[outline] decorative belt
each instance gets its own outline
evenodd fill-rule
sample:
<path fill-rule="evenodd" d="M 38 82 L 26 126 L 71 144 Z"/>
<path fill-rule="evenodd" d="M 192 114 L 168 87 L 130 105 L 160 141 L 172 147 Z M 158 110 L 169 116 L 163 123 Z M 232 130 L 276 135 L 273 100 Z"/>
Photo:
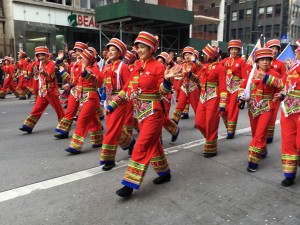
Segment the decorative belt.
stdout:
<path fill-rule="evenodd" d="M 296 98 L 300 98 L 300 90 L 294 90 L 290 92 L 289 91 L 288 96 L 291 96 Z"/>
<path fill-rule="evenodd" d="M 232 80 L 241 80 L 242 78 L 238 76 L 232 76 Z"/>
<path fill-rule="evenodd" d="M 261 96 L 261 99 L 264 100 L 273 100 L 274 97 L 273 94 L 269 95 L 271 94 L 267 95 L 265 94 L 261 95 L 257 94 L 258 95 L 254 94 L 251 94 L 251 98 L 255 98 L 257 96 Z"/>
<path fill-rule="evenodd" d="M 217 87 L 218 86 L 218 82 L 207 82 L 206 85 L 208 87 Z"/>
<path fill-rule="evenodd" d="M 138 100 L 151 101 L 158 101 L 162 100 L 162 95 L 158 93 L 154 94 L 139 94 L 137 97 Z"/>
<path fill-rule="evenodd" d="M 78 91 L 83 92 L 97 92 L 97 88 L 93 87 L 86 87 L 78 86 Z"/>

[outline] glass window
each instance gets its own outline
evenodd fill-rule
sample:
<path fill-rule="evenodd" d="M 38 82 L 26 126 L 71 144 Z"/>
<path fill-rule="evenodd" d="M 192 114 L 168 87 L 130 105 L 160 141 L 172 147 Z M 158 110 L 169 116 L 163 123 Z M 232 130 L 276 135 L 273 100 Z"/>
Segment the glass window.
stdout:
<path fill-rule="evenodd" d="M 280 35 L 280 25 L 279 24 L 275 24 L 273 28 L 273 36 L 278 38 Z"/>
<path fill-rule="evenodd" d="M 244 10 L 239 10 L 239 20 L 244 20 Z"/>
<path fill-rule="evenodd" d="M 102 6 L 104 6 L 106 2 L 104 1 L 106 0 L 90 0 L 91 8 L 94 9 L 97 7 Z"/>
<path fill-rule="evenodd" d="M 251 9 L 247 9 L 246 12 L 246 20 L 250 20 L 251 18 L 252 10 Z"/>
<path fill-rule="evenodd" d="M 236 29 L 232 29 L 231 32 L 231 37 L 232 39 L 236 39 Z"/>
<path fill-rule="evenodd" d="M 267 9 L 267 17 L 272 17 L 273 13 L 273 6 L 268 6 Z"/>
<path fill-rule="evenodd" d="M 281 16 L 281 4 L 277 4 L 276 6 L 275 4 L 275 16 L 277 17 Z"/>
<path fill-rule="evenodd" d="M 80 7 L 83 8 L 88 8 L 88 0 L 80 0 Z"/>
<path fill-rule="evenodd" d="M 243 28 L 239 28 L 238 31 L 238 38 L 243 40 L 244 39 L 243 36 Z"/>
<path fill-rule="evenodd" d="M 232 21 L 237 21 L 237 12 L 232 12 Z"/>
<path fill-rule="evenodd" d="M 260 19 L 264 18 L 265 10 L 264 6 L 263 8 L 262 6 L 260 9 L 259 7 L 258 14 L 259 12 L 259 17 Z"/>
<path fill-rule="evenodd" d="M 60 4 L 62 4 L 62 0 L 46 0 L 46 2 L 50 2 Z"/>
<path fill-rule="evenodd" d="M 265 33 L 267 38 L 270 38 L 271 36 L 272 30 L 272 26 L 271 25 L 267 25 L 265 28 Z"/>
<path fill-rule="evenodd" d="M 250 27 L 246 27 L 248 28 L 245 28 L 245 41 L 248 42 L 250 41 L 250 37 L 251 31 Z"/>

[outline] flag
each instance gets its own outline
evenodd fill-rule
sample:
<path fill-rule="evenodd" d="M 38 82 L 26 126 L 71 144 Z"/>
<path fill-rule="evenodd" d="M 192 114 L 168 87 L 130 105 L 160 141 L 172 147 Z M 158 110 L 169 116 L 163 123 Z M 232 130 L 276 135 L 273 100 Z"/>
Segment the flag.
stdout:
<path fill-rule="evenodd" d="M 295 58 L 295 54 L 291 46 L 290 45 L 289 43 L 286 47 L 277 58 L 277 59 L 282 61 L 285 62 L 285 60 L 289 59 L 292 60 Z"/>
<path fill-rule="evenodd" d="M 258 40 L 252 51 L 249 56 L 247 62 L 255 63 L 254 62 L 254 54 L 257 49 L 261 48 L 261 42 L 259 38 Z"/>

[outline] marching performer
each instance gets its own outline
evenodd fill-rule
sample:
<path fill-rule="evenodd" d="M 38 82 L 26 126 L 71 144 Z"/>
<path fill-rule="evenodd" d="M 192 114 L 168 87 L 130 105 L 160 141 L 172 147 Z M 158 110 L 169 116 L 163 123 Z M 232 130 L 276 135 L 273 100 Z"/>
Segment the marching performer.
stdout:
<path fill-rule="evenodd" d="M 119 106 L 125 103 L 127 99 L 132 99 L 136 106 L 140 133 L 133 150 L 132 157 L 130 161 L 126 172 L 122 181 L 123 187 L 115 193 L 121 197 L 127 197 L 131 195 L 134 189 L 139 189 L 144 176 L 147 170 L 149 163 L 151 163 L 159 177 L 152 182 L 159 184 L 170 181 L 171 177 L 170 170 L 162 147 L 160 138 L 161 134 L 164 116 L 162 99 L 162 95 L 167 94 L 171 91 L 171 82 L 163 78 L 165 69 L 163 65 L 155 60 L 153 56 L 157 49 L 158 45 L 158 41 L 155 36 L 147 32 L 141 31 L 134 43 L 137 48 L 140 59 L 131 74 L 132 87 L 124 87 L 124 91 L 121 91 L 118 95 L 107 107 L 107 111 L 111 113 Z M 177 73 L 170 72 L 166 79 Z M 178 67 L 173 67 L 173 72 L 177 68 L 179 73 Z"/>
<path fill-rule="evenodd" d="M 64 112 L 59 100 L 59 97 L 57 79 L 55 75 L 55 65 L 53 61 L 49 59 L 49 49 L 45 46 L 40 46 L 35 48 L 35 54 L 38 58 L 39 62 L 39 94 L 37 98 L 36 102 L 30 114 L 19 129 L 24 132 L 31 133 L 36 124 L 47 107 L 49 103 L 54 109 L 57 115 L 59 122 L 63 118 Z"/>
<path fill-rule="evenodd" d="M 222 115 L 223 120 L 227 129 L 227 139 L 231 139 L 234 138 L 236 128 L 239 114 L 238 100 L 238 90 L 243 79 L 247 78 L 246 64 L 245 60 L 244 60 L 238 56 L 242 48 L 242 44 L 241 40 L 231 40 L 228 44 L 228 50 L 230 57 L 226 58 L 220 62 L 225 68 L 226 72 L 227 99 L 226 109 Z"/>
<path fill-rule="evenodd" d="M 79 101 L 79 113 L 75 130 L 70 141 L 69 147 L 64 150 L 72 154 L 77 154 L 81 153 L 82 147 L 88 131 L 90 132 L 90 136 L 92 147 L 101 147 L 102 143 L 103 137 L 102 125 L 98 116 L 97 111 L 100 107 L 100 99 L 98 93 L 98 88 L 103 84 L 103 78 L 101 74 L 97 64 L 95 64 L 95 58 L 93 52 L 85 48 L 80 55 L 81 60 L 80 75 L 78 78 L 77 88 L 78 86 L 77 96 L 76 96 Z"/>
<path fill-rule="evenodd" d="M 290 70 L 287 77 L 284 90 L 282 91 L 282 95 L 278 95 L 278 98 L 284 98 L 283 105 L 283 109 L 281 113 L 280 126 L 281 124 L 282 150 L 282 165 L 285 179 L 281 183 L 281 185 L 286 187 L 292 185 L 294 182 L 300 158 L 299 154 L 300 146 L 300 64 L 299 66 L 300 58 L 300 48 L 299 46 L 295 51 L 297 62 Z"/>
<path fill-rule="evenodd" d="M 283 79 L 286 75 L 287 71 L 286 70 L 286 66 L 284 62 L 280 60 L 277 59 L 278 53 L 279 53 L 281 49 L 280 40 L 274 39 L 273 39 L 266 42 L 266 46 L 267 48 L 271 48 L 272 50 L 273 59 L 271 63 L 271 68 L 275 70 L 279 75 L 278 79 L 279 78 Z M 272 143 L 275 129 L 275 124 L 278 112 L 280 105 L 280 101 L 276 101 L 274 106 L 273 115 L 269 125 L 268 130 L 267 143 Z"/>
<path fill-rule="evenodd" d="M 88 48 L 87 44 L 80 42 L 75 42 L 74 48 L 73 48 L 77 56 L 77 62 L 74 63 L 72 68 L 71 68 L 69 74 L 65 69 L 65 68 L 61 66 L 63 62 L 64 53 L 60 51 L 56 65 L 60 66 L 60 75 L 64 81 L 68 82 L 62 86 L 64 90 L 70 90 L 70 94 L 68 98 L 68 103 L 66 113 L 64 117 L 58 124 L 55 129 L 58 134 L 53 135 L 58 139 L 63 139 L 68 138 L 69 133 L 75 116 L 79 107 L 78 90 L 77 86 L 79 77 L 81 77 L 81 71 L 82 69 L 80 56 L 83 51 Z"/>
<path fill-rule="evenodd" d="M 107 171 L 111 169 L 115 166 L 115 157 L 117 150 L 118 143 L 124 149 L 133 148 L 135 141 L 132 137 L 123 127 L 128 108 L 129 102 L 125 102 L 121 106 L 117 108 L 113 114 L 107 114 L 106 119 L 106 132 L 103 141 L 101 153 L 100 158 L 100 165 L 104 165 L 101 170 Z M 105 79 L 106 85 L 106 103 L 110 104 L 113 98 L 122 90 L 124 86 L 128 81 L 130 77 L 130 72 L 127 65 L 120 61 L 125 57 L 126 51 L 126 45 L 120 40 L 116 38 L 112 38 L 107 45 L 106 48 L 108 52 L 107 56 L 111 63 L 104 68 L 103 73 Z"/>
<path fill-rule="evenodd" d="M 18 55 L 19 62 L 18 63 L 18 70 L 17 72 L 19 80 L 18 81 L 18 87 L 17 89 L 19 93 L 19 100 L 26 100 L 26 95 L 28 95 L 28 99 L 30 99 L 32 94 L 32 93 L 28 86 L 28 82 L 29 78 L 27 74 L 27 67 L 28 65 L 27 56 L 26 52 L 20 51 Z"/>
<path fill-rule="evenodd" d="M 12 66 L 10 57 L 6 57 L 8 56 L 4 57 L 4 61 L 3 59 L 5 65 L 3 66 L 4 76 L 4 81 L 3 86 L 0 91 L 0 97 L 1 99 L 5 99 L 6 94 L 8 89 L 13 92 L 16 97 L 19 97 L 19 95 L 16 89 L 13 84 L 14 74 L 15 69 L 13 65 Z"/>
<path fill-rule="evenodd" d="M 197 74 L 197 65 L 192 61 L 194 57 L 194 48 L 188 46 L 183 49 L 182 53 L 184 60 L 182 64 L 183 71 L 182 75 L 183 79 L 183 83 L 182 83 L 178 98 L 178 103 L 176 107 L 172 116 L 172 119 L 178 124 L 181 118 L 181 115 L 185 108 L 188 102 L 189 103 L 190 103 L 196 115 L 196 112 L 199 100 L 199 91 L 198 84 L 196 83 L 188 77 L 188 72 L 186 71 L 186 67 L 191 65 L 192 67 L 192 72 L 193 74 Z"/>
<path fill-rule="evenodd" d="M 255 61 L 257 64 L 257 68 L 252 77 L 249 75 L 248 79 L 245 79 L 241 85 L 239 91 L 239 100 L 243 101 L 247 100 L 249 108 L 248 113 L 249 116 L 252 134 L 252 138 L 248 150 L 248 165 L 247 170 L 250 172 L 257 172 L 258 162 L 267 155 L 266 148 L 266 143 L 268 127 L 273 115 L 275 104 L 273 100 L 275 94 L 280 92 L 283 87 L 283 81 L 277 77 L 281 76 L 270 67 L 273 57 L 271 48 L 262 48 L 255 51 Z M 248 100 L 244 96 L 245 91 L 250 92 L 250 99 Z M 246 85 L 248 81 L 250 85 Z"/>
<path fill-rule="evenodd" d="M 211 45 L 207 44 L 203 50 L 205 63 L 201 70 L 200 70 L 198 74 L 199 78 L 192 72 L 190 68 L 187 70 L 191 71 L 187 74 L 191 80 L 200 81 L 201 92 L 200 93 L 200 101 L 197 109 L 195 121 L 195 127 L 202 133 L 205 138 L 205 143 L 204 147 L 203 156 L 207 158 L 213 157 L 217 155 L 217 147 L 218 129 L 219 125 L 220 117 L 225 110 L 226 106 L 227 93 L 226 86 L 226 74 L 225 69 L 218 61 L 220 55 L 218 46 L 212 47 Z"/>

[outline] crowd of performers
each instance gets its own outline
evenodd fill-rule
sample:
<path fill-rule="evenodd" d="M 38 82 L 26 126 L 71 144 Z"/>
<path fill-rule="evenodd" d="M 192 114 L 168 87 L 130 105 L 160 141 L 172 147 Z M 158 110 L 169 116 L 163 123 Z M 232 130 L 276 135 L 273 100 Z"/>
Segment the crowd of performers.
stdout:
<path fill-rule="evenodd" d="M 32 110 L 19 129 L 30 134 L 50 102 L 57 115 L 58 123 L 55 129 L 57 139 L 68 139 L 73 121 L 76 120 L 76 128 L 72 135 L 68 146 L 65 150 L 71 154 L 80 154 L 88 131 L 93 148 L 101 148 L 100 163 L 105 172 L 115 167 L 115 159 L 118 146 L 127 151 L 131 158 L 122 181 L 123 187 L 115 193 L 122 197 L 129 197 L 135 189 L 139 189 L 150 162 L 158 176 L 153 182 L 158 185 L 170 181 L 171 177 L 170 169 L 163 148 L 161 138 L 163 126 L 170 134 L 172 143 L 176 141 L 180 132 L 179 119 L 187 119 L 190 104 L 195 113 L 195 126 L 205 138 L 203 156 L 208 158 L 217 156 L 218 127 L 221 117 L 227 129 L 227 139 L 234 139 L 240 110 L 247 104 L 252 136 L 248 149 L 248 162 L 247 171 L 256 173 L 260 161 L 267 156 L 267 144 L 273 141 L 276 117 L 281 103 L 283 108 L 281 113 L 282 165 L 285 179 L 280 183 L 284 186 L 291 186 L 294 182 L 299 161 L 300 139 L 300 46 L 295 50 L 296 56 L 295 62 L 287 68 L 285 63 L 276 58 L 281 50 L 280 41 L 275 39 L 268 41 L 264 47 L 255 51 L 254 61 L 248 63 L 240 56 L 242 45 L 241 40 L 231 40 L 228 45 L 228 58 L 221 60 L 218 46 L 206 45 L 202 51 L 203 60 L 199 61 L 199 52 L 189 46 L 185 47 L 177 60 L 173 61 L 174 54 L 165 52 L 156 55 L 159 42 L 157 36 L 143 31 L 138 34 L 131 51 L 127 50 L 127 45 L 117 38 L 112 38 L 107 45 L 101 61 L 96 50 L 81 42 L 76 42 L 73 49 L 67 52 L 59 51 L 56 61 L 52 60 L 47 47 L 41 46 L 35 48 L 35 62 L 28 62 L 26 52 L 19 52 L 19 62 L 15 65 L 12 58 L 5 57 L 3 68 L 6 78 L 0 93 L 0 98 L 4 98 L 8 89 L 21 99 L 29 98 L 33 93 L 36 100 Z M 63 82 L 63 94 L 59 96 L 59 91 L 55 68 L 59 68 L 59 74 Z M 173 92 L 176 97 L 175 111 L 170 115 Z M 66 111 L 62 105 L 62 96 L 67 99 Z M 101 121 L 105 116 L 106 132 L 104 133 Z M 132 134 L 134 128 L 139 132 L 137 140 Z M 18 77 L 18 85 L 13 81 Z"/>

